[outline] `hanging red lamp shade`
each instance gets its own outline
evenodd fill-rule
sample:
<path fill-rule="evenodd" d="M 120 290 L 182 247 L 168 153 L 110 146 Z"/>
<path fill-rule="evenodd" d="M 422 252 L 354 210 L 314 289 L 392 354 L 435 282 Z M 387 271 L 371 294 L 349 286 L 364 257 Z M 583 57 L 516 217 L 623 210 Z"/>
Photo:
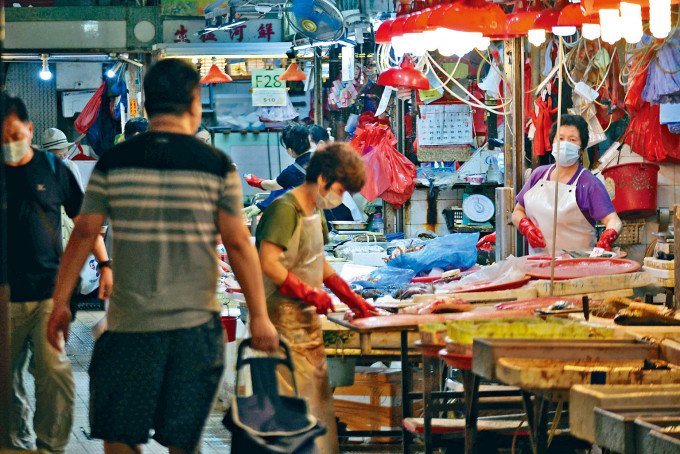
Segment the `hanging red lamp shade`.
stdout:
<path fill-rule="evenodd" d="M 504 35 L 506 32 L 506 16 L 501 7 L 493 3 L 482 0 L 463 0 L 453 4 L 453 6 L 447 10 L 444 16 L 444 27 L 454 30 L 465 32 L 479 32 L 486 36 L 497 35 Z"/>
<path fill-rule="evenodd" d="M 433 12 L 434 8 L 427 8 L 420 13 L 417 18 L 415 27 L 416 33 L 421 33 L 430 30 L 431 28 L 428 23 L 430 17 Z"/>
<path fill-rule="evenodd" d="M 408 18 L 408 16 L 401 16 L 394 20 L 394 21 L 391 26 L 391 30 L 390 32 L 392 39 L 396 36 L 402 36 L 404 33 L 404 27 L 405 23 Z"/>
<path fill-rule="evenodd" d="M 534 20 L 533 29 L 551 31 L 553 27 L 557 26 L 558 19 L 560 14 L 561 10 L 557 9 L 550 9 L 539 12 Z"/>
<path fill-rule="evenodd" d="M 422 72 L 415 69 L 411 58 L 407 55 L 402 62 L 399 68 L 390 68 L 380 74 L 378 81 L 378 85 L 397 87 L 405 87 L 413 89 L 429 90 L 430 86 L 428 78 Z"/>
<path fill-rule="evenodd" d="M 387 20 L 382 22 L 375 34 L 375 42 L 378 44 L 389 44 L 391 41 L 391 27 L 394 20 Z"/>
<path fill-rule="evenodd" d="M 284 81 L 303 81 L 307 79 L 307 75 L 302 71 L 298 67 L 297 63 L 293 62 L 281 76 L 279 76 L 279 80 Z"/>
<path fill-rule="evenodd" d="M 213 63 L 208 72 L 204 77 L 199 80 L 201 84 L 221 83 L 225 83 L 232 82 L 232 78 L 221 70 L 217 65 Z"/>
<path fill-rule="evenodd" d="M 592 23 L 589 18 L 585 13 L 585 11 L 579 3 L 570 3 L 562 9 L 558 16 L 557 23 L 558 26 L 572 26 L 581 27 L 585 23 Z"/>
<path fill-rule="evenodd" d="M 427 21 L 429 29 L 434 29 L 444 27 L 444 17 L 447 10 L 453 6 L 450 2 L 446 4 L 441 4 L 433 8 L 432 12 L 431 12 Z"/>
<path fill-rule="evenodd" d="M 535 19 L 539 12 L 536 10 L 526 10 L 522 11 L 518 11 L 507 16 L 507 30 L 508 34 L 516 36 L 526 36 L 529 30 L 533 29 Z"/>
<path fill-rule="evenodd" d="M 417 22 L 418 18 L 420 15 L 420 13 L 414 13 L 410 15 L 409 15 L 407 19 L 404 23 L 403 30 L 404 33 L 418 33 L 417 26 Z"/>

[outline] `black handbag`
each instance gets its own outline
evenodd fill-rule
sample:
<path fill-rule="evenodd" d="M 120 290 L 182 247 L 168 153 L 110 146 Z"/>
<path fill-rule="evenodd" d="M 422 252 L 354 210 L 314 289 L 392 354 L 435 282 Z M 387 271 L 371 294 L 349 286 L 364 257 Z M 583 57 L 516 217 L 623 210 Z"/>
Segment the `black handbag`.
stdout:
<path fill-rule="evenodd" d="M 238 390 L 240 371 L 244 366 L 249 365 L 253 391 L 251 396 L 234 396 L 231 407 L 227 410 L 223 422 L 224 426 L 232 432 L 232 452 L 254 454 L 313 454 L 318 452 L 314 444 L 315 438 L 326 433 L 326 427 L 308 412 L 306 401 L 298 397 L 294 376 L 293 381 L 296 396 L 279 395 L 275 369 L 279 365 L 287 366 L 293 373 L 293 367 L 289 347 L 280 339 L 280 344 L 285 354 L 285 358 L 275 357 L 259 357 L 243 358 L 244 349 L 251 346 L 251 339 L 246 339 L 239 345 L 236 367 L 236 389 Z"/>

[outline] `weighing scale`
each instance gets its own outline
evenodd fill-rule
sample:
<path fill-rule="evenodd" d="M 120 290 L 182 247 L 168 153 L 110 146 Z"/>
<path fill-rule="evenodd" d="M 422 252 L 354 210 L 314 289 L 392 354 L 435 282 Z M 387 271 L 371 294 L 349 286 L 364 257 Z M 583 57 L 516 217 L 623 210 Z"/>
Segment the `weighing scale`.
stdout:
<path fill-rule="evenodd" d="M 495 206 L 492 200 L 482 194 L 463 194 L 463 201 L 462 205 L 463 215 L 463 225 L 480 226 L 493 226 L 488 222 L 495 214 Z"/>

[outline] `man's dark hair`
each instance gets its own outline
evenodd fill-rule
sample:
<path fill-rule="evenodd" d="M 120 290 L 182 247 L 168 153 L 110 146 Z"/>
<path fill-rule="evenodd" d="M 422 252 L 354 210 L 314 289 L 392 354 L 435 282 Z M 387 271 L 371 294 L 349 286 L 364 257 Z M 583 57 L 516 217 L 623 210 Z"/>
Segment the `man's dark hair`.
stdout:
<path fill-rule="evenodd" d="M 310 125 L 308 128 L 311 139 L 314 143 L 318 143 L 321 141 L 329 141 L 330 138 L 327 130 L 321 126 L 317 125 Z"/>
<path fill-rule="evenodd" d="M 200 75 L 192 64 L 182 59 L 166 58 L 153 65 L 149 70 L 144 79 L 145 107 L 149 117 L 160 114 L 181 115 L 189 111 L 199 86 Z"/>
<path fill-rule="evenodd" d="M 588 146 L 589 140 L 589 131 L 587 123 L 583 117 L 576 115 L 563 115 L 561 119 L 561 126 L 573 126 L 578 129 L 581 140 L 581 148 L 585 150 Z M 554 141 L 555 137 L 557 134 L 557 121 L 552 126 L 549 133 L 549 138 L 551 145 Z"/>
<path fill-rule="evenodd" d="M 142 117 L 133 117 L 126 122 L 124 129 L 124 134 L 127 138 L 131 137 L 136 134 L 146 132 L 149 128 L 149 123 L 147 119 Z"/>
<path fill-rule="evenodd" d="M 299 123 L 291 123 L 283 129 L 281 139 L 282 144 L 287 148 L 292 149 L 294 153 L 298 156 L 306 152 L 310 149 L 309 133 L 307 127 Z"/>
<path fill-rule="evenodd" d="M 318 149 L 313 155 L 308 166 L 305 181 L 311 183 L 316 183 L 319 176 L 323 176 L 327 183 L 327 189 L 335 182 L 341 183 L 347 191 L 353 194 L 359 191 L 364 185 L 366 178 L 364 161 L 354 149 L 348 144 L 336 142 Z"/>
<path fill-rule="evenodd" d="M 26 106 L 22 100 L 18 97 L 13 96 L 5 94 L 2 95 L 0 102 L 2 102 L 4 106 L 4 110 L 5 116 L 12 114 L 14 114 L 18 117 L 20 121 L 25 122 L 30 122 L 29 118 L 28 113 Z"/>

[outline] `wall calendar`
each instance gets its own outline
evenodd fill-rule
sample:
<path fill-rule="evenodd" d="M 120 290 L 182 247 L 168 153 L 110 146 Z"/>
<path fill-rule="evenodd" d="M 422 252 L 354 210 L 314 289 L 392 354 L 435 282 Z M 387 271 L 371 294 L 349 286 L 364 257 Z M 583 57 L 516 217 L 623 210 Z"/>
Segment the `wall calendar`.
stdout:
<path fill-rule="evenodd" d="M 471 109 L 467 104 L 441 104 L 433 105 L 419 105 L 420 112 L 420 116 L 417 121 L 417 137 L 419 145 L 464 145 L 473 143 L 473 121 Z"/>

